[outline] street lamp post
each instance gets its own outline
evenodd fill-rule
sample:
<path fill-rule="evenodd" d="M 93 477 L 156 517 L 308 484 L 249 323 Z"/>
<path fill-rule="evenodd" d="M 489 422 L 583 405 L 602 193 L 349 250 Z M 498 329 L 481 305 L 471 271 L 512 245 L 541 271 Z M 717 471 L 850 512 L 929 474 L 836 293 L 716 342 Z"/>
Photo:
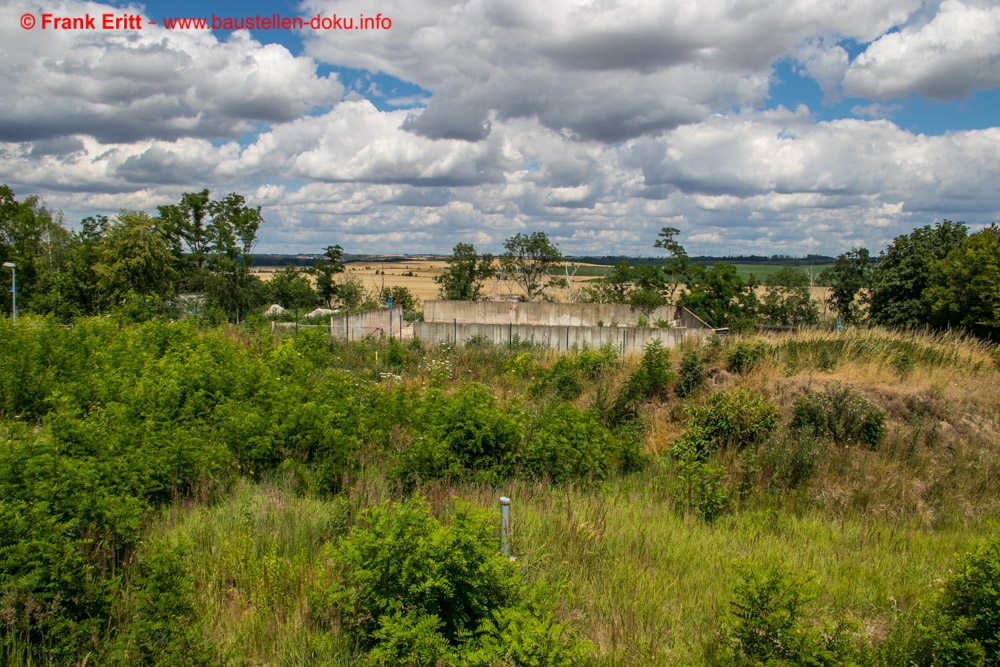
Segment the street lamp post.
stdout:
<path fill-rule="evenodd" d="M 5 268 L 10 268 L 12 272 L 12 286 L 10 290 L 13 296 L 13 305 L 12 309 L 13 323 L 16 324 L 18 312 L 17 305 L 16 269 L 16 263 L 10 262 L 4 262 L 2 266 Z"/>

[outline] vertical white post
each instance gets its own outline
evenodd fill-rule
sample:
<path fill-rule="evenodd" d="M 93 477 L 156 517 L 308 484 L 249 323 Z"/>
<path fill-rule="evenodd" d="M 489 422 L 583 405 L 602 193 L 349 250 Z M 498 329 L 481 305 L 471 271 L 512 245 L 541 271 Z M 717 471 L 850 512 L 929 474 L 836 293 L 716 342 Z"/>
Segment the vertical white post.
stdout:
<path fill-rule="evenodd" d="M 501 524 L 500 543 L 500 548 L 502 556 L 510 556 L 510 498 L 503 496 L 500 499 Z"/>

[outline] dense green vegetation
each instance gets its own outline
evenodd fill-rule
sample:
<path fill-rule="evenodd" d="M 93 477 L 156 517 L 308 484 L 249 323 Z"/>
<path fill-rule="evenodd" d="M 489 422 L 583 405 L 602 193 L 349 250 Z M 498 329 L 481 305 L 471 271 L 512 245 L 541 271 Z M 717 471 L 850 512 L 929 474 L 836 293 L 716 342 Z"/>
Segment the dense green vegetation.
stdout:
<path fill-rule="evenodd" d="M 682 350 L 680 367 L 669 352 L 654 345 L 633 365 L 606 348 L 558 357 L 544 350 L 339 342 L 312 330 L 283 338 L 245 328 L 199 330 L 192 322 L 129 324 L 117 318 L 80 319 L 73 328 L 28 318 L 0 324 L 0 582 L 0 640 L 4 664 L 615 664 L 747 664 L 823 654 L 822 665 L 850 659 L 865 664 L 990 663 L 998 625 L 980 597 L 997 561 L 994 542 L 979 546 L 999 500 L 996 439 L 1000 384 L 990 349 L 972 342 L 871 333 L 726 343 Z M 497 555 L 496 498 L 503 492 L 515 498 L 514 562 Z M 887 358 L 908 358 L 886 386 L 865 378 Z"/>
<path fill-rule="evenodd" d="M 248 271 L 261 215 L 237 194 L 212 201 L 208 192 L 190 193 L 152 215 L 124 211 L 113 220 L 95 217 L 71 233 L 33 197 L 20 201 L 6 187 L 0 190 L 0 259 L 17 263 L 22 318 L 0 321 L 0 663 L 14 665 L 803 665 L 998 665 L 1000 537 L 996 529 L 1000 499 L 1000 349 L 985 341 L 997 337 L 997 227 L 973 233 L 950 221 L 899 237 L 873 264 L 864 248 L 839 256 L 828 272 L 832 305 L 846 325 L 885 324 L 896 329 L 802 330 L 791 336 L 689 340 L 674 351 L 653 342 L 639 359 L 620 359 L 614 347 L 557 353 L 523 344 L 498 348 L 473 339 L 461 348 L 388 340 L 348 343 L 316 330 L 272 334 L 245 314 L 271 299 L 302 309 L 320 304 L 363 308 L 389 296 L 406 310 L 408 296 L 340 280 L 342 248 L 331 245 L 306 276 L 289 267 L 265 286 Z M 760 286 L 726 263 L 693 265 L 670 227 L 653 244 L 667 255 L 660 265 L 617 265 L 585 292 L 591 300 L 625 302 L 645 311 L 673 301 L 722 326 L 747 333 L 758 323 L 810 327 L 820 320 L 805 273 L 778 269 Z M 539 233 L 511 238 L 499 266 L 529 294 L 543 296 L 559 252 Z M 447 293 L 471 299 L 493 264 L 459 243 L 440 284 Z M 513 498 L 512 556 L 500 556 L 496 503 L 501 493 Z M 185 291 L 205 295 L 197 308 L 182 308 Z M 962 329 L 980 338 L 912 329 Z"/>

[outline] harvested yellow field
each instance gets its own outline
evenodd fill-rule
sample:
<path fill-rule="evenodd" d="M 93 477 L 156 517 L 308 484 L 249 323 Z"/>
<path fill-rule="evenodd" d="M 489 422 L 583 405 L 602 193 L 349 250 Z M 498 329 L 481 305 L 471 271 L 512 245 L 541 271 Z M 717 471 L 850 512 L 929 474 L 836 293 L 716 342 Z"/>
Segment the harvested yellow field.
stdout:
<path fill-rule="evenodd" d="M 422 301 L 437 299 L 440 286 L 433 280 L 447 269 L 447 263 L 442 260 L 411 259 L 398 261 L 375 262 L 371 261 L 345 263 L 345 272 L 339 276 L 338 281 L 348 277 L 359 280 L 367 291 L 374 291 L 395 286 L 405 287 Z M 484 287 L 483 293 L 492 298 L 506 298 L 523 294 L 522 290 L 512 283 L 491 279 Z M 264 267 L 253 270 L 263 280 L 269 280 L 274 273 L 281 269 L 274 267 Z M 555 289 L 547 292 L 558 301 L 568 301 L 566 289 Z M 572 279 L 574 292 L 588 281 L 596 279 L 592 277 L 577 277 Z"/>
<path fill-rule="evenodd" d="M 384 261 L 350 262 L 345 264 L 345 272 L 339 276 L 338 281 L 348 277 L 359 280 L 369 292 L 396 286 L 404 286 L 422 302 L 438 298 L 439 285 L 433 281 L 447 269 L 447 263 L 443 260 L 413 259 L 402 259 L 398 261 Z M 523 294 L 522 290 L 514 284 L 491 279 L 484 287 L 483 293 L 492 299 L 509 298 Z M 811 291 L 813 299 L 820 305 L 821 316 L 828 316 L 827 301 L 830 295 L 830 289 L 826 287 L 813 287 Z M 574 295 L 589 282 L 598 279 L 592 276 L 577 276 L 571 278 Z M 569 301 L 566 288 L 548 289 L 548 294 L 558 302 Z M 263 267 L 253 270 L 264 281 L 281 269 L 274 267 Z M 756 290 L 758 298 L 763 299 L 767 288 L 760 285 Z M 678 295 L 685 290 L 686 286 L 680 285 Z M 600 265 L 580 264 L 581 268 Z"/>

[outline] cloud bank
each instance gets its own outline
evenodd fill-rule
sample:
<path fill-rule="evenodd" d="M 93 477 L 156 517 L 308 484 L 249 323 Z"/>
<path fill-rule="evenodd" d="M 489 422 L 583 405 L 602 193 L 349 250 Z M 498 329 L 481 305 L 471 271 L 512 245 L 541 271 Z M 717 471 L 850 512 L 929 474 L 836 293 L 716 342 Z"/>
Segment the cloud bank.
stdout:
<path fill-rule="evenodd" d="M 948 0 L 933 8 L 914 0 L 799 2 L 567 2 L 386 0 L 377 8 L 394 22 L 388 31 L 304 32 L 301 55 L 239 31 L 221 39 L 206 31 L 172 31 L 151 26 L 132 32 L 23 31 L 16 21 L 25 12 L 79 15 L 124 10 L 65 0 L 55 6 L 15 0 L 0 11 L 0 178 L 20 195 L 37 193 L 69 219 L 124 207 L 150 210 L 193 190 L 238 191 L 265 208 L 260 251 L 309 252 L 338 242 L 350 251 L 446 252 L 460 240 L 494 252 L 512 233 L 545 230 L 569 253 L 649 253 L 659 227 L 676 226 L 691 252 L 836 253 L 861 244 L 876 248 L 909 229 L 947 216 L 982 224 L 999 217 L 1000 128 L 992 127 L 926 136 L 887 120 L 911 98 L 960 99 L 1000 85 L 1000 9 L 992 4 Z M 382 110 L 321 68 L 323 63 L 388 75 L 430 91 L 429 99 Z M 786 61 L 832 105 L 844 99 L 853 116 L 821 120 L 813 108 L 775 102 L 776 66 Z M 305 0 L 301 15 L 370 13 L 369 2 Z"/>

